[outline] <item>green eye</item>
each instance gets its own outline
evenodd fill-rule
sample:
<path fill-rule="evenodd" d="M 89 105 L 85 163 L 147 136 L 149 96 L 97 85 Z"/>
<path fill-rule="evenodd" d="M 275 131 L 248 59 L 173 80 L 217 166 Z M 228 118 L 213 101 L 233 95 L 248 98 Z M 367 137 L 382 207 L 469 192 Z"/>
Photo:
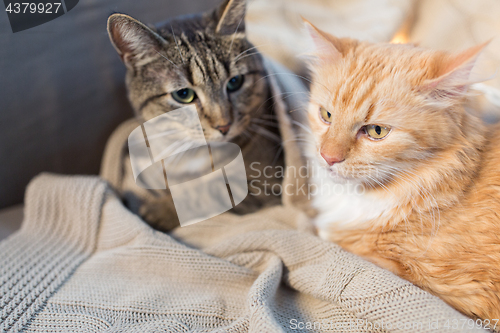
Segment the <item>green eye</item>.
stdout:
<path fill-rule="evenodd" d="M 171 93 L 173 99 L 180 103 L 187 104 L 193 102 L 196 96 L 195 92 L 191 89 L 189 88 L 185 88 Z"/>
<path fill-rule="evenodd" d="M 320 107 L 320 116 L 322 120 L 326 123 L 330 124 L 332 120 L 332 116 L 330 112 L 329 112 L 325 109 L 326 108 Z"/>
<path fill-rule="evenodd" d="M 227 84 L 227 89 L 229 92 L 233 92 L 239 90 L 242 86 L 244 82 L 244 76 L 242 75 L 236 75 L 229 80 Z"/>
<path fill-rule="evenodd" d="M 384 138 L 390 133 L 391 129 L 390 127 L 382 126 L 383 125 L 371 124 L 373 125 L 369 125 L 365 126 L 367 135 L 372 139 L 377 140 L 383 139 Z"/>

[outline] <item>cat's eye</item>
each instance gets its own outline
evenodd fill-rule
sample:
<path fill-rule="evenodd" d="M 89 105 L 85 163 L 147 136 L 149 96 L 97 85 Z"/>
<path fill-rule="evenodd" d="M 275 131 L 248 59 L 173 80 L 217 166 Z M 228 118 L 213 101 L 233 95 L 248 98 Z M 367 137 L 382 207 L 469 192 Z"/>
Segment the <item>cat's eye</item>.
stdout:
<path fill-rule="evenodd" d="M 195 99 L 196 95 L 194 91 L 189 88 L 185 88 L 171 93 L 173 99 L 180 103 L 185 104 L 191 103 Z"/>
<path fill-rule="evenodd" d="M 377 140 L 383 139 L 384 138 L 390 133 L 391 129 L 390 127 L 374 124 L 370 124 L 372 125 L 366 125 L 365 127 L 365 131 L 368 136 L 372 139 Z"/>
<path fill-rule="evenodd" d="M 227 84 L 227 89 L 229 92 L 233 92 L 239 90 L 242 86 L 244 82 L 244 76 L 242 75 L 236 75 L 229 80 Z"/>
<path fill-rule="evenodd" d="M 324 123 L 330 124 L 332 121 L 332 117 L 331 113 L 327 111 L 324 107 L 320 107 L 320 117 Z"/>

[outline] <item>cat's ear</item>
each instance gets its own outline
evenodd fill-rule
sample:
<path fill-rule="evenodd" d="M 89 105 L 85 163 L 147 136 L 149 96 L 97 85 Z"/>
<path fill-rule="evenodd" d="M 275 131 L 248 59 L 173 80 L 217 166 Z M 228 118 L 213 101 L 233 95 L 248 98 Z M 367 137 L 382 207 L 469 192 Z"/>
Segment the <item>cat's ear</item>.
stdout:
<path fill-rule="evenodd" d="M 470 80 L 471 73 L 481 52 L 490 43 L 488 42 L 472 47 L 458 54 L 449 57 L 441 63 L 438 69 L 436 78 L 425 81 L 423 85 L 421 86 L 420 91 L 428 93 L 431 98 L 440 101 L 451 101 L 459 99 L 466 94 L 470 85 L 475 82 Z"/>
<path fill-rule="evenodd" d="M 221 35 L 230 35 L 238 33 L 245 33 L 245 21 L 244 23 L 246 8 L 246 0 L 226 0 L 219 8 L 217 12 L 218 14 L 219 20 L 217 24 L 215 32 Z"/>
<path fill-rule="evenodd" d="M 322 60 L 328 60 L 333 61 L 342 59 L 342 54 L 339 49 L 340 49 L 341 42 L 335 37 L 321 30 L 316 27 L 306 19 L 302 18 L 304 22 L 306 29 L 312 40 L 315 48 L 313 54 L 317 57 Z"/>
<path fill-rule="evenodd" d="M 149 59 L 157 56 L 160 49 L 166 42 L 165 40 L 144 24 L 136 20 L 129 16 L 121 14 L 113 14 L 108 19 L 108 34 L 113 45 L 127 67 L 133 67 L 138 63 L 147 63 Z"/>

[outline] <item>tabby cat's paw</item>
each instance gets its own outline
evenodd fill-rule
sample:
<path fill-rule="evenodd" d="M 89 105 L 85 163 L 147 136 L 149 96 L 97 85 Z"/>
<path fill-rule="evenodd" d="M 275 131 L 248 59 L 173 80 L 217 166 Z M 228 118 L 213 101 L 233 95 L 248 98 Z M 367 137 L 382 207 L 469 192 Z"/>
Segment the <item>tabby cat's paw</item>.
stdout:
<path fill-rule="evenodd" d="M 149 202 L 144 202 L 141 206 L 139 210 L 139 215 L 150 225 L 154 228 L 161 231 L 169 231 L 180 225 L 175 208 L 172 201 L 171 197 L 161 197 Z"/>

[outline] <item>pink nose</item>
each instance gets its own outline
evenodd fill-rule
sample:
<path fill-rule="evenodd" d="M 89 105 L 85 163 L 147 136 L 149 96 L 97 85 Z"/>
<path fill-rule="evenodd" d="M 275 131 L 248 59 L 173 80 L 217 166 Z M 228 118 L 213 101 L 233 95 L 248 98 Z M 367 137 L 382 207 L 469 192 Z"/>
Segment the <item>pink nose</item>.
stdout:
<path fill-rule="evenodd" d="M 344 158 L 339 156 L 331 156 L 324 153 L 321 153 L 321 155 L 327 163 L 331 166 L 335 164 L 335 163 L 339 163 L 344 161 Z"/>
<path fill-rule="evenodd" d="M 226 135 L 228 131 L 229 131 L 232 124 L 233 123 L 228 123 L 228 124 L 221 126 L 217 126 L 216 129 L 220 131 L 223 135 Z"/>

